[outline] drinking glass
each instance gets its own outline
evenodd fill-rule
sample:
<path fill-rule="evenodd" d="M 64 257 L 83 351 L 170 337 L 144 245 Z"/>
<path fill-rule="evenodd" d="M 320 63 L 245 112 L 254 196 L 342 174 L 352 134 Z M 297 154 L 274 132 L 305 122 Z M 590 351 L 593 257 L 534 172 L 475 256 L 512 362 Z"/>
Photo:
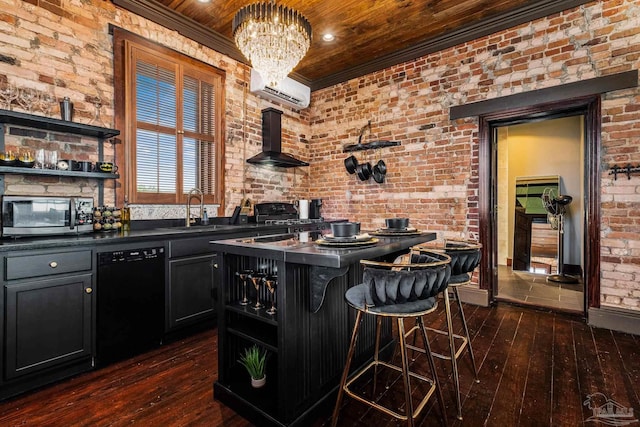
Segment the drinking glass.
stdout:
<path fill-rule="evenodd" d="M 277 284 L 277 276 L 266 276 L 264 281 L 271 296 L 271 307 L 266 312 L 271 315 L 275 315 L 277 311 L 275 305 L 275 292 Z"/>
<path fill-rule="evenodd" d="M 238 303 L 243 306 L 250 304 L 250 300 L 247 297 L 247 282 L 249 279 L 250 275 L 255 272 L 252 270 L 243 270 L 235 273 L 241 281 L 243 286 L 242 291 L 242 299 Z"/>
<path fill-rule="evenodd" d="M 45 150 L 43 149 L 38 149 L 36 150 L 35 159 L 35 168 L 42 169 L 44 169 L 45 161 Z"/>
<path fill-rule="evenodd" d="M 265 306 L 260 302 L 259 291 L 260 285 L 266 275 L 266 274 L 258 272 L 254 272 L 249 276 L 255 289 L 256 289 L 256 301 L 252 308 L 256 310 L 263 308 Z"/>
<path fill-rule="evenodd" d="M 45 158 L 44 167 L 47 169 L 55 169 L 57 168 L 58 156 L 58 152 L 54 150 L 49 150 L 45 151 Z"/>

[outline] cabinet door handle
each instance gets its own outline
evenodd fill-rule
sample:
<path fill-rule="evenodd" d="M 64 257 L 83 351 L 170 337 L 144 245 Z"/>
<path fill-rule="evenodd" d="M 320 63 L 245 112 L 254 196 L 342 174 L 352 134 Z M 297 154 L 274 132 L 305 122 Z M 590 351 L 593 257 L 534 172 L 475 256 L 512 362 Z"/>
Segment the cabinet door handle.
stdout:
<path fill-rule="evenodd" d="M 85 289 L 85 291 L 87 294 L 91 294 L 93 291 L 94 290 L 90 287 L 89 287 Z"/>
<path fill-rule="evenodd" d="M 51 261 L 49 264 L 50 267 L 52 268 L 56 268 L 58 265 L 59 264 L 55 261 Z"/>

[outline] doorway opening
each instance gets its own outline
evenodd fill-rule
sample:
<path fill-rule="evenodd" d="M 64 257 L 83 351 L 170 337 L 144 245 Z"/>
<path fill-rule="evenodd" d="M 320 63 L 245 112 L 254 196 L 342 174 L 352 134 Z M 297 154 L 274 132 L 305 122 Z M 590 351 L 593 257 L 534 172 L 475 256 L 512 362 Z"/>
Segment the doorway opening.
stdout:
<path fill-rule="evenodd" d="M 494 291 L 495 299 L 574 312 L 584 312 L 584 285 L 583 276 L 584 254 L 584 229 L 583 225 L 585 192 L 584 177 L 585 138 L 584 115 L 571 115 L 564 117 L 502 123 L 494 129 L 492 140 L 496 159 L 496 245 L 497 279 Z"/>
<path fill-rule="evenodd" d="M 500 201 L 498 194 L 498 142 L 498 128 L 571 117 L 581 117 L 582 135 L 580 162 L 580 174 L 581 190 L 575 190 L 582 203 L 582 218 L 569 220 L 573 225 L 582 228 L 582 236 L 575 245 L 581 250 L 580 260 L 574 262 L 583 270 L 577 272 L 582 278 L 583 309 L 581 313 L 586 316 L 588 308 L 600 306 L 600 181 L 601 104 L 600 94 L 567 99 L 560 101 L 515 107 L 511 109 L 485 113 L 479 116 L 479 213 L 480 241 L 484 247 L 480 267 L 480 290 L 487 290 L 489 301 L 497 301 L 500 290 L 498 280 L 500 270 L 498 208 Z M 552 162 L 554 152 L 542 156 Z M 564 175 L 564 171 L 549 173 L 543 175 Z M 564 184 L 559 184 L 559 189 L 565 192 Z M 570 205 L 569 212 L 576 207 Z"/>

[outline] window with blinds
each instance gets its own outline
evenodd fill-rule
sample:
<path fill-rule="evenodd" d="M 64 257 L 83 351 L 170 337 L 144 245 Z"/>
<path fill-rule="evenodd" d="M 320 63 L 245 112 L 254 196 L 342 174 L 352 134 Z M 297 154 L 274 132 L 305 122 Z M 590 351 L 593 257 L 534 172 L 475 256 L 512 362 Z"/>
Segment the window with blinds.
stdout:
<path fill-rule="evenodd" d="M 124 150 L 127 161 L 126 176 L 126 187 L 130 202 L 138 203 L 184 203 L 188 192 L 194 188 L 200 189 L 205 196 L 205 203 L 222 203 L 223 179 L 223 168 L 221 163 L 224 153 L 222 124 L 223 114 L 222 103 L 223 73 L 215 68 L 148 42 L 143 45 L 126 39 L 124 43 L 125 72 L 124 91 L 127 130 Z"/>

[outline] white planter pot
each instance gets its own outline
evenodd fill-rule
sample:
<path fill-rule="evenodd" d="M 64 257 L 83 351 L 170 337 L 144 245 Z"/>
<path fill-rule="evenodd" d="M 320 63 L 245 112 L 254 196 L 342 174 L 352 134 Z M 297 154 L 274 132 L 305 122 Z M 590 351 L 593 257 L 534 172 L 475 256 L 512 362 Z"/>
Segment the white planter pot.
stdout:
<path fill-rule="evenodd" d="M 257 379 L 251 378 L 251 383 L 252 387 L 257 388 L 263 387 L 265 385 L 266 381 L 266 374 L 263 378 L 259 379 Z"/>

